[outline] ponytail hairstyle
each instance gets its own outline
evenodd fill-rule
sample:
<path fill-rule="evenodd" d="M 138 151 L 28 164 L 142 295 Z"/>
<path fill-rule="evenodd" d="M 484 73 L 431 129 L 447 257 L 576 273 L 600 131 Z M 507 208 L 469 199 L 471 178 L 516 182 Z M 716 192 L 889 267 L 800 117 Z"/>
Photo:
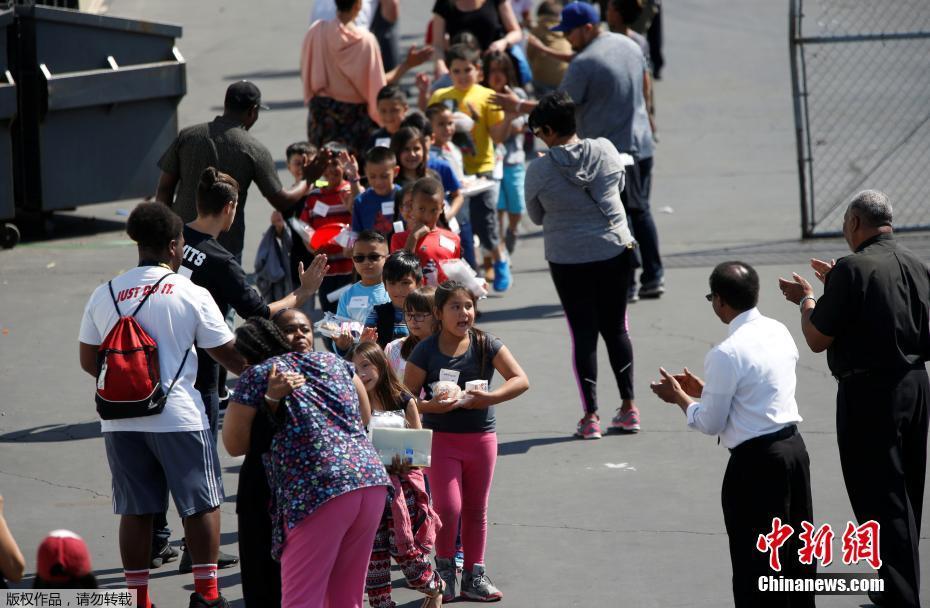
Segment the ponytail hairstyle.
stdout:
<path fill-rule="evenodd" d="M 435 304 L 434 299 L 435 288 L 431 286 L 421 286 L 416 289 L 406 297 L 404 305 L 404 312 L 419 313 L 426 313 L 432 316 L 433 328 L 432 333 L 438 333 L 438 324 L 434 314 L 434 308 Z M 400 353 L 402 358 L 406 360 L 421 339 L 411 334 L 402 342 Z"/>
<path fill-rule="evenodd" d="M 441 284 L 436 289 L 434 306 L 437 311 L 441 311 L 450 298 L 457 293 L 464 293 L 473 303 L 476 319 L 478 314 L 477 299 L 471 291 L 467 289 L 463 283 L 451 280 L 447 280 Z M 490 346 L 490 340 L 485 332 L 478 329 L 474 325 L 468 330 L 477 346 L 480 356 L 480 373 L 484 373 L 487 364 L 489 363 L 487 359 Z M 437 332 L 441 331 L 441 323 L 437 323 Z M 437 319 L 439 315 L 435 315 Z"/>
<path fill-rule="evenodd" d="M 207 167 L 201 174 L 197 189 L 196 203 L 198 213 L 207 216 L 212 216 L 220 214 L 229 202 L 237 202 L 240 188 L 238 182 L 228 174 L 221 172 L 213 167 Z"/>
<path fill-rule="evenodd" d="M 272 357 L 282 355 L 293 350 L 283 334 L 273 322 L 261 317 L 251 317 L 242 325 L 235 330 L 236 339 L 235 348 L 247 361 L 251 365 L 256 365 Z"/>
<path fill-rule="evenodd" d="M 352 357 L 360 356 L 377 368 L 379 378 L 372 391 L 386 411 L 405 410 L 406 404 L 403 395 L 409 392 L 391 367 L 384 352 L 376 342 L 361 342 L 353 348 Z"/>

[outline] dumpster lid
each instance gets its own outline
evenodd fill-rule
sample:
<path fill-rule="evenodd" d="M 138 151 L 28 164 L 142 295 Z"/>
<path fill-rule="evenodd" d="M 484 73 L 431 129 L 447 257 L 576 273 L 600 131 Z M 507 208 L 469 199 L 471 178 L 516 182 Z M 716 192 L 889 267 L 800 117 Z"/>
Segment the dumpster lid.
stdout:
<path fill-rule="evenodd" d="M 178 38 L 182 36 L 182 27 L 177 25 L 116 17 L 93 14 L 67 9 L 33 5 L 29 6 L 18 5 L 13 9 L 17 15 L 30 16 L 40 20 L 101 28 L 167 37 Z M 0 19 L 4 18 L 0 14 Z"/>

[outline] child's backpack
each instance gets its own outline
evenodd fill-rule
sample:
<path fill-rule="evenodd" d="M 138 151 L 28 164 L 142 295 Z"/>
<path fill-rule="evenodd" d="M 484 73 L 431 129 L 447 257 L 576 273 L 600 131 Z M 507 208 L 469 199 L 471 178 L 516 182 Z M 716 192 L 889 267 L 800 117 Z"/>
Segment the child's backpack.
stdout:
<path fill-rule="evenodd" d="M 168 395 L 176 382 L 186 361 L 190 348 L 185 353 L 174 379 L 165 392 L 161 386 L 157 344 L 136 320 L 135 316 L 151 295 L 157 291 L 160 284 L 167 276 L 175 273 L 169 272 L 147 288 L 144 297 L 129 316 L 122 316 L 112 286 L 112 281 L 108 283 L 110 294 L 120 318 L 98 348 L 98 370 L 96 396 L 97 412 L 103 420 L 140 417 L 159 414 L 165 407 Z"/>

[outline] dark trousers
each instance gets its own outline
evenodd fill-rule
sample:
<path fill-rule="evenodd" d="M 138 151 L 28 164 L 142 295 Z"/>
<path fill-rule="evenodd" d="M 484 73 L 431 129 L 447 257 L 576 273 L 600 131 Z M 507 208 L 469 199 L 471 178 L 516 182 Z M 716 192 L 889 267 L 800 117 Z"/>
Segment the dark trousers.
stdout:
<path fill-rule="evenodd" d="M 258 508 L 241 509 L 237 512 L 240 565 L 240 573 L 244 601 L 247 608 L 278 608 L 281 604 L 281 585 L 280 564 L 271 557 L 272 545 L 272 523 L 266 505 L 254 505 Z"/>
<path fill-rule="evenodd" d="M 880 552 L 883 563 L 878 575 L 885 581 L 885 593 L 891 605 L 898 607 L 919 607 L 919 561 L 918 548 L 925 477 L 928 423 L 928 375 L 923 369 L 894 373 L 868 373 L 855 375 L 840 381 L 837 397 L 837 432 L 841 465 L 852 508 L 859 523 L 874 520 L 880 524 Z"/>
<path fill-rule="evenodd" d="M 650 197 L 653 163 L 652 157 L 644 159 L 637 159 L 635 163 L 627 168 L 625 184 L 621 196 L 627 215 L 630 228 L 639 246 L 642 268 L 640 284 L 646 286 L 658 284 L 664 276 L 664 271 L 659 250 L 657 230 L 650 209 Z M 631 287 L 635 282 L 635 278 L 631 277 Z"/>
<path fill-rule="evenodd" d="M 211 434 L 215 443 L 217 441 L 218 433 L 219 399 L 217 389 L 210 391 L 199 391 L 204 404 Z M 171 533 L 167 520 L 166 513 L 153 514 L 153 551 L 159 551 L 163 546 L 169 542 Z"/>
<path fill-rule="evenodd" d="M 633 399 L 633 351 L 626 325 L 627 289 L 632 271 L 633 249 L 626 249 L 623 253 L 607 260 L 578 264 L 565 264 L 549 263 L 552 278 L 569 325 L 573 346 L 573 355 L 576 377 L 586 413 L 594 413 L 598 410 L 596 394 L 597 370 L 597 344 L 599 335 L 604 339 L 612 368 L 622 399 Z"/>
<path fill-rule="evenodd" d="M 722 507 L 728 536 L 733 575 L 732 582 L 735 608 L 815 606 L 813 593 L 778 593 L 758 591 L 758 581 L 761 576 L 807 577 L 816 574 L 816 561 L 810 567 L 800 564 L 797 551 L 803 545 L 799 539 L 803 521 L 813 522 L 813 517 L 808 453 L 800 433 L 795 431 L 791 436 L 771 441 L 764 437 L 749 440 L 732 451 L 722 485 Z M 782 570 L 776 573 L 769 566 L 769 554 L 756 550 L 757 536 L 771 533 L 773 517 L 779 517 L 783 524 L 790 524 L 796 531 L 778 552 Z"/>

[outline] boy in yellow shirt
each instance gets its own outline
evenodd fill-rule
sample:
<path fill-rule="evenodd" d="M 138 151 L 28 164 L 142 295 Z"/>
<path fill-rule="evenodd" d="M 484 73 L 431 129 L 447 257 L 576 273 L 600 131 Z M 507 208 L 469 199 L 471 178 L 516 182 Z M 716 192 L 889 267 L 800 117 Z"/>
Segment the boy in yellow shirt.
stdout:
<path fill-rule="evenodd" d="M 457 44 L 450 47 L 446 55 L 453 86 L 438 89 L 429 100 L 430 105 L 448 100 L 455 101 L 458 110 L 472 116 L 474 124 L 471 134 L 475 144 L 475 153 L 463 156 L 465 174 L 491 179 L 495 164 L 495 145 L 503 141 L 508 131 L 508 122 L 504 120 L 504 111 L 490 102 L 494 91 L 479 84 L 481 69 L 481 57 L 479 51 L 462 44 Z M 495 182 L 495 186 L 473 195 L 469 199 L 470 220 L 483 248 L 491 252 L 494 259 L 494 275 L 493 286 L 496 291 L 506 291 L 511 285 L 511 274 L 506 254 L 500 242 L 495 211 L 498 198 L 499 183 Z"/>

